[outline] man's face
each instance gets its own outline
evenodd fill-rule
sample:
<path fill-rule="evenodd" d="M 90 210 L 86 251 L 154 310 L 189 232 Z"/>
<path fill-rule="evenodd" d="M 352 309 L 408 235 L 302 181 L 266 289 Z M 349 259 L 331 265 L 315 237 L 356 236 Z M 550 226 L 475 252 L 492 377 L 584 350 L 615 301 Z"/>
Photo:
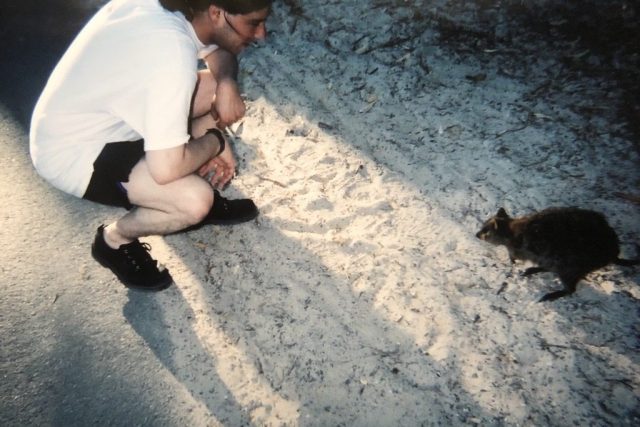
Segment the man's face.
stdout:
<path fill-rule="evenodd" d="M 266 20 L 270 12 L 270 8 L 265 8 L 261 10 L 242 15 L 235 15 L 229 14 L 225 11 L 222 11 L 223 25 L 217 44 L 222 48 L 235 54 L 239 53 L 255 41 L 263 39 L 267 37 Z"/>

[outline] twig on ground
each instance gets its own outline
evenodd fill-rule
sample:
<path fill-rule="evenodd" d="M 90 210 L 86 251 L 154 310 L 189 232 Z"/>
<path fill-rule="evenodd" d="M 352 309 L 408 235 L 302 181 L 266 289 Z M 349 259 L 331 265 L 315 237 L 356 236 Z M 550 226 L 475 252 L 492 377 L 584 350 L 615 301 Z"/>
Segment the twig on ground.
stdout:
<path fill-rule="evenodd" d="M 550 156 L 551 153 L 546 153 L 548 154 L 541 159 L 537 161 L 530 163 L 521 165 L 523 166 L 521 167 L 527 168 L 541 164 L 546 162 Z"/>
<path fill-rule="evenodd" d="M 527 123 L 526 123 L 519 127 L 511 129 L 509 129 L 499 132 L 496 134 L 496 138 L 499 138 L 503 136 L 508 133 L 521 131 L 522 130 L 526 129 L 529 125 L 528 121 Z"/>
<path fill-rule="evenodd" d="M 256 175 L 258 178 L 262 180 L 271 182 L 283 188 L 284 188 L 288 187 L 284 184 L 276 180 L 260 175 Z"/>
<path fill-rule="evenodd" d="M 628 193 L 618 192 L 614 192 L 613 195 L 619 198 L 621 198 L 637 205 L 640 205 L 640 195 L 636 195 Z"/>

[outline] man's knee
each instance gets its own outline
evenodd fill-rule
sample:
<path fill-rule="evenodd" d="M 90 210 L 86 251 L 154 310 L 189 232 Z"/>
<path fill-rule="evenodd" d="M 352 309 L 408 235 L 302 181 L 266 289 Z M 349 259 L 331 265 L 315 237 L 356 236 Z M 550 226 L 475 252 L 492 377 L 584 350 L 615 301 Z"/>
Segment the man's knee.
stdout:
<path fill-rule="evenodd" d="M 217 82 L 209 70 L 202 70 L 198 72 L 198 79 L 194 97 L 193 108 L 191 113 L 191 117 L 194 118 L 204 115 L 210 112 L 211 108 L 211 102 L 215 94 L 217 87 Z"/>
<path fill-rule="evenodd" d="M 185 188 L 176 201 L 178 211 L 183 215 L 185 222 L 189 223 L 189 225 L 193 225 L 202 221 L 210 211 L 214 201 L 214 196 L 213 189 L 204 181 L 199 185 L 192 185 Z"/>

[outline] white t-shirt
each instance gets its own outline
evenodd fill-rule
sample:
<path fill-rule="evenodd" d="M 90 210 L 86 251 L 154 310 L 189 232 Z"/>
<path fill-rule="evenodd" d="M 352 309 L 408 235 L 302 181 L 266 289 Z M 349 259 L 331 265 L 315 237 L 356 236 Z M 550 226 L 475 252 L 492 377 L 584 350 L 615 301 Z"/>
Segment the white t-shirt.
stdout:
<path fill-rule="evenodd" d="M 113 0 L 102 8 L 77 36 L 52 73 L 33 113 L 30 131 L 30 150 L 33 163 L 39 174 L 59 189 L 79 197 L 84 195 L 93 171 L 93 163 L 106 143 L 144 139 L 145 150 L 167 149 L 184 144 L 190 139 L 188 132 L 189 109 L 197 78 L 197 61 L 216 49 L 215 45 L 206 46 L 198 39 L 192 26 L 180 12 L 168 12 L 155 0 Z"/>

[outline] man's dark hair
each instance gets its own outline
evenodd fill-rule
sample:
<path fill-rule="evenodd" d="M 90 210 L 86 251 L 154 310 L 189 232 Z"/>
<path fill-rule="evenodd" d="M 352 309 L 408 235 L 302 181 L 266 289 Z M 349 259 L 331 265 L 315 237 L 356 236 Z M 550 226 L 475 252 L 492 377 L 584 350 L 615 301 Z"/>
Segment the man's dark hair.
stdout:
<path fill-rule="evenodd" d="M 190 22 L 195 13 L 205 11 L 211 5 L 215 5 L 233 15 L 242 14 L 246 14 L 260 10 L 265 8 L 271 6 L 273 0 L 160 0 L 160 4 L 166 9 L 172 11 L 181 11 Z"/>

